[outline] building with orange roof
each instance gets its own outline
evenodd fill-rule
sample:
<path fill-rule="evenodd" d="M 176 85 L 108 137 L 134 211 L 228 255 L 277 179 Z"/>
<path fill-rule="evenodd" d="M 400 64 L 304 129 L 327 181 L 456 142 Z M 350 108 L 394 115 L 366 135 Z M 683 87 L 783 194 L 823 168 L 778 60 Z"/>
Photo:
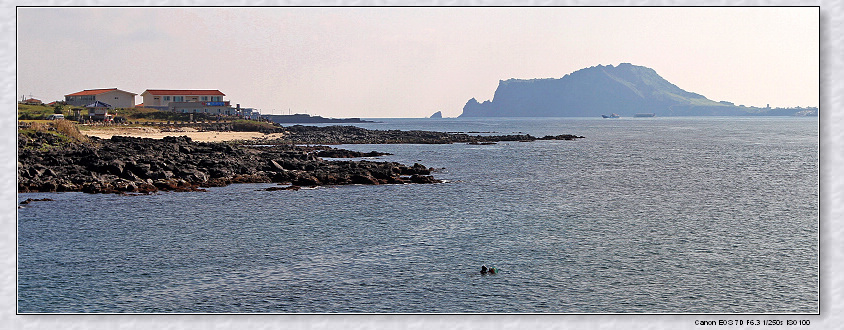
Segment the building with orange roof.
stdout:
<path fill-rule="evenodd" d="M 132 108 L 135 104 L 135 96 L 138 94 L 120 90 L 116 88 L 109 88 L 105 89 L 91 89 L 65 95 L 65 102 L 70 105 L 77 106 L 84 106 L 99 101 L 110 105 L 114 108 Z"/>
<path fill-rule="evenodd" d="M 20 102 L 20 103 L 30 105 L 40 105 L 44 103 L 41 100 L 33 98 L 29 98 Z"/>
<path fill-rule="evenodd" d="M 232 108 L 229 101 L 223 100 L 225 94 L 218 90 L 176 90 L 154 89 L 149 89 L 141 93 L 144 107 L 166 110 L 185 113 L 199 113 L 233 115 L 236 114 L 236 109 Z"/>

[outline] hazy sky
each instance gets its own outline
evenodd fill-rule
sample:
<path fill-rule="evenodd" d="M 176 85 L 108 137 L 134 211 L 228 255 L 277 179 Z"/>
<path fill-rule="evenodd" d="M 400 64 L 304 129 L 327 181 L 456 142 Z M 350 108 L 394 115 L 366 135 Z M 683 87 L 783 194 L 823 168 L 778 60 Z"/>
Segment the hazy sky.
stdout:
<path fill-rule="evenodd" d="M 473 97 L 481 101 L 491 99 L 500 79 L 557 78 L 586 67 L 627 62 L 655 69 L 661 76 L 681 88 L 715 100 L 762 107 L 819 106 L 819 9 L 798 7 L 638 8 L 630 7 L 590 8 L 465 8 L 259 8 L 137 8 L 17 8 L 17 98 L 30 94 L 46 102 L 64 99 L 64 95 L 86 89 L 115 88 L 139 94 L 148 89 L 220 89 L 230 102 L 260 109 L 262 113 L 306 113 L 331 117 L 424 117 L 441 110 L 446 117 L 459 116 L 466 101 Z"/>

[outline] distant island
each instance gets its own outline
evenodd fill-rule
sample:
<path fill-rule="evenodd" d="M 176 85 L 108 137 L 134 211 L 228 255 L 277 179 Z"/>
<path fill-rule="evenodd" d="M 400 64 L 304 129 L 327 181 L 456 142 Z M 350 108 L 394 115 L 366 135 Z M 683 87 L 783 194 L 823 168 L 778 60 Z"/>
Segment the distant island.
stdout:
<path fill-rule="evenodd" d="M 780 116 L 818 116 L 818 107 L 796 108 L 764 108 L 739 106 L 727 101 L 716 102 L 696 93 L 686 91 L 669 82 L 657 74 L 653 69 L 628 63 L 622 63 L 617 66 L 609 65 L 600 65 L 579 70 L 558 79 L 516 79 L 500 80 L 492 101 L 478 102 L 474 97 L 466 103 L 460 117 L 597 117 L 614 115 L 631 117 L 638 113 L 646 113 L 658 116 L 744 116 L 757 115 Z"/>
<path fill-rule="evenodd" d="M 437 119 L 443 119 L 441 111 L 437 111 L 428 118 Z"/>
<path fill-rule="evenodd" d="M 361 120 L 360 118 L 326 118 L 319 116 L 313 116 L 306 114 L 295 114 L 291 115 L 262 115 L 262 117 L 266 118 L 273 122 L 281 124 L 300 124 L 323 123 L 374 123 L 374 121 Z"/>

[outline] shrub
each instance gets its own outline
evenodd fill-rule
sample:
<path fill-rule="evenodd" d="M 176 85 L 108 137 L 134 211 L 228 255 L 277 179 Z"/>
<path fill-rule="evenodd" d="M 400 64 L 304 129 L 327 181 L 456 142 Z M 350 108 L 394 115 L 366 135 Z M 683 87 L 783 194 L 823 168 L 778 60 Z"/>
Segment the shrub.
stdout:
<path fill-rule="evenodd" d="M 273 125 L 273 124 L 265 122 L 261 122 L 250 120 L 234 120 L 232 123 L 232 131 L 253 132 L 257 132 L 270 133 L 280 131 L 280 128 Z"/>
<path fill-rule="evenodd" d="M 77 126 L 73 122 L 66 120 L 57 120 L 53 122 L 56 132 L 66 136 L 71 139 L 75 141 L 82 142 L 86 142 L 89 140 L 88 137 L 81 133 Z"/>
<path fill-rule="evenodd" d="M 29 128 L 35 131 L 41 132 L 45 132 L 49 130 L 49 126 L 47 123 L 41 122 L 31 122 Z"/>

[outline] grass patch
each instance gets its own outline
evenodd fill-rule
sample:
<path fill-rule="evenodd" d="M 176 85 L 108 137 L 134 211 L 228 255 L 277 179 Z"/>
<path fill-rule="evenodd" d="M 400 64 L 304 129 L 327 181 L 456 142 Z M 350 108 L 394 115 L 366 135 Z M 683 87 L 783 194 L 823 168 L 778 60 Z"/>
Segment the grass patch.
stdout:
<path fill-rule="evenodd" d="M 73 141 L 80 142 L 88 142 L 89 138 L 81 133 L 77 125 L 70 121 L 66 120 L 56 120 L 52 122 L 56 132 L 62 135 L 66 136 Z"/>
<path fill-rule="evenodd" d="M 54 114 L 54 108 L 50 106 L 42 105 L 34 105 L 18 104 L 18 120 L 42 120 L 53 114 Z"/>
<path fill-rule="evenodd" d="M 19 136 L 28 137 L 28 141 L 19 146 L 24 150 L 33 150 L 43 151 L 69 144 L 90 142 L 89 138 L 80 132 L 76 124 L 67 120 L 57 120 L 53 121 L 32 121 L 27 128 L 20 129 L 18 132 Z"/>
<path fill-rule="evenodd" d="M 280 129 L 280 128 L 272 123 L 255 121 L 251 120 L 245 120 L 241 119 L 239 120 L 235 120 L 231 122 L 232 129 L 233 131 L 248 132 L 275 132 Z"/>
<path fill-rule="evenodd" d="M 108 110 L 115 118 L 119 117 L 123 117 L 131 121 L 154 122 L 186 122 L 191 120 L 191 114 L 185 113 L 179 113 L 148 108 L 118 108 Z M 57 108 L 53 106 L 43 105 L 34 105 L 18 104 L 18 120 L 45 120 L 49 116 L 55 113 L 57 109 L 67 118 L 74 118 L 75 110 L 79 110 L 81 116 L 88 116 L 88 110 L 80 106 L 61 105 Z M 197 121 L 212 120 L 217 118 L 209 114 L 201 113 L 193 114 L 193 119 Z"/>

